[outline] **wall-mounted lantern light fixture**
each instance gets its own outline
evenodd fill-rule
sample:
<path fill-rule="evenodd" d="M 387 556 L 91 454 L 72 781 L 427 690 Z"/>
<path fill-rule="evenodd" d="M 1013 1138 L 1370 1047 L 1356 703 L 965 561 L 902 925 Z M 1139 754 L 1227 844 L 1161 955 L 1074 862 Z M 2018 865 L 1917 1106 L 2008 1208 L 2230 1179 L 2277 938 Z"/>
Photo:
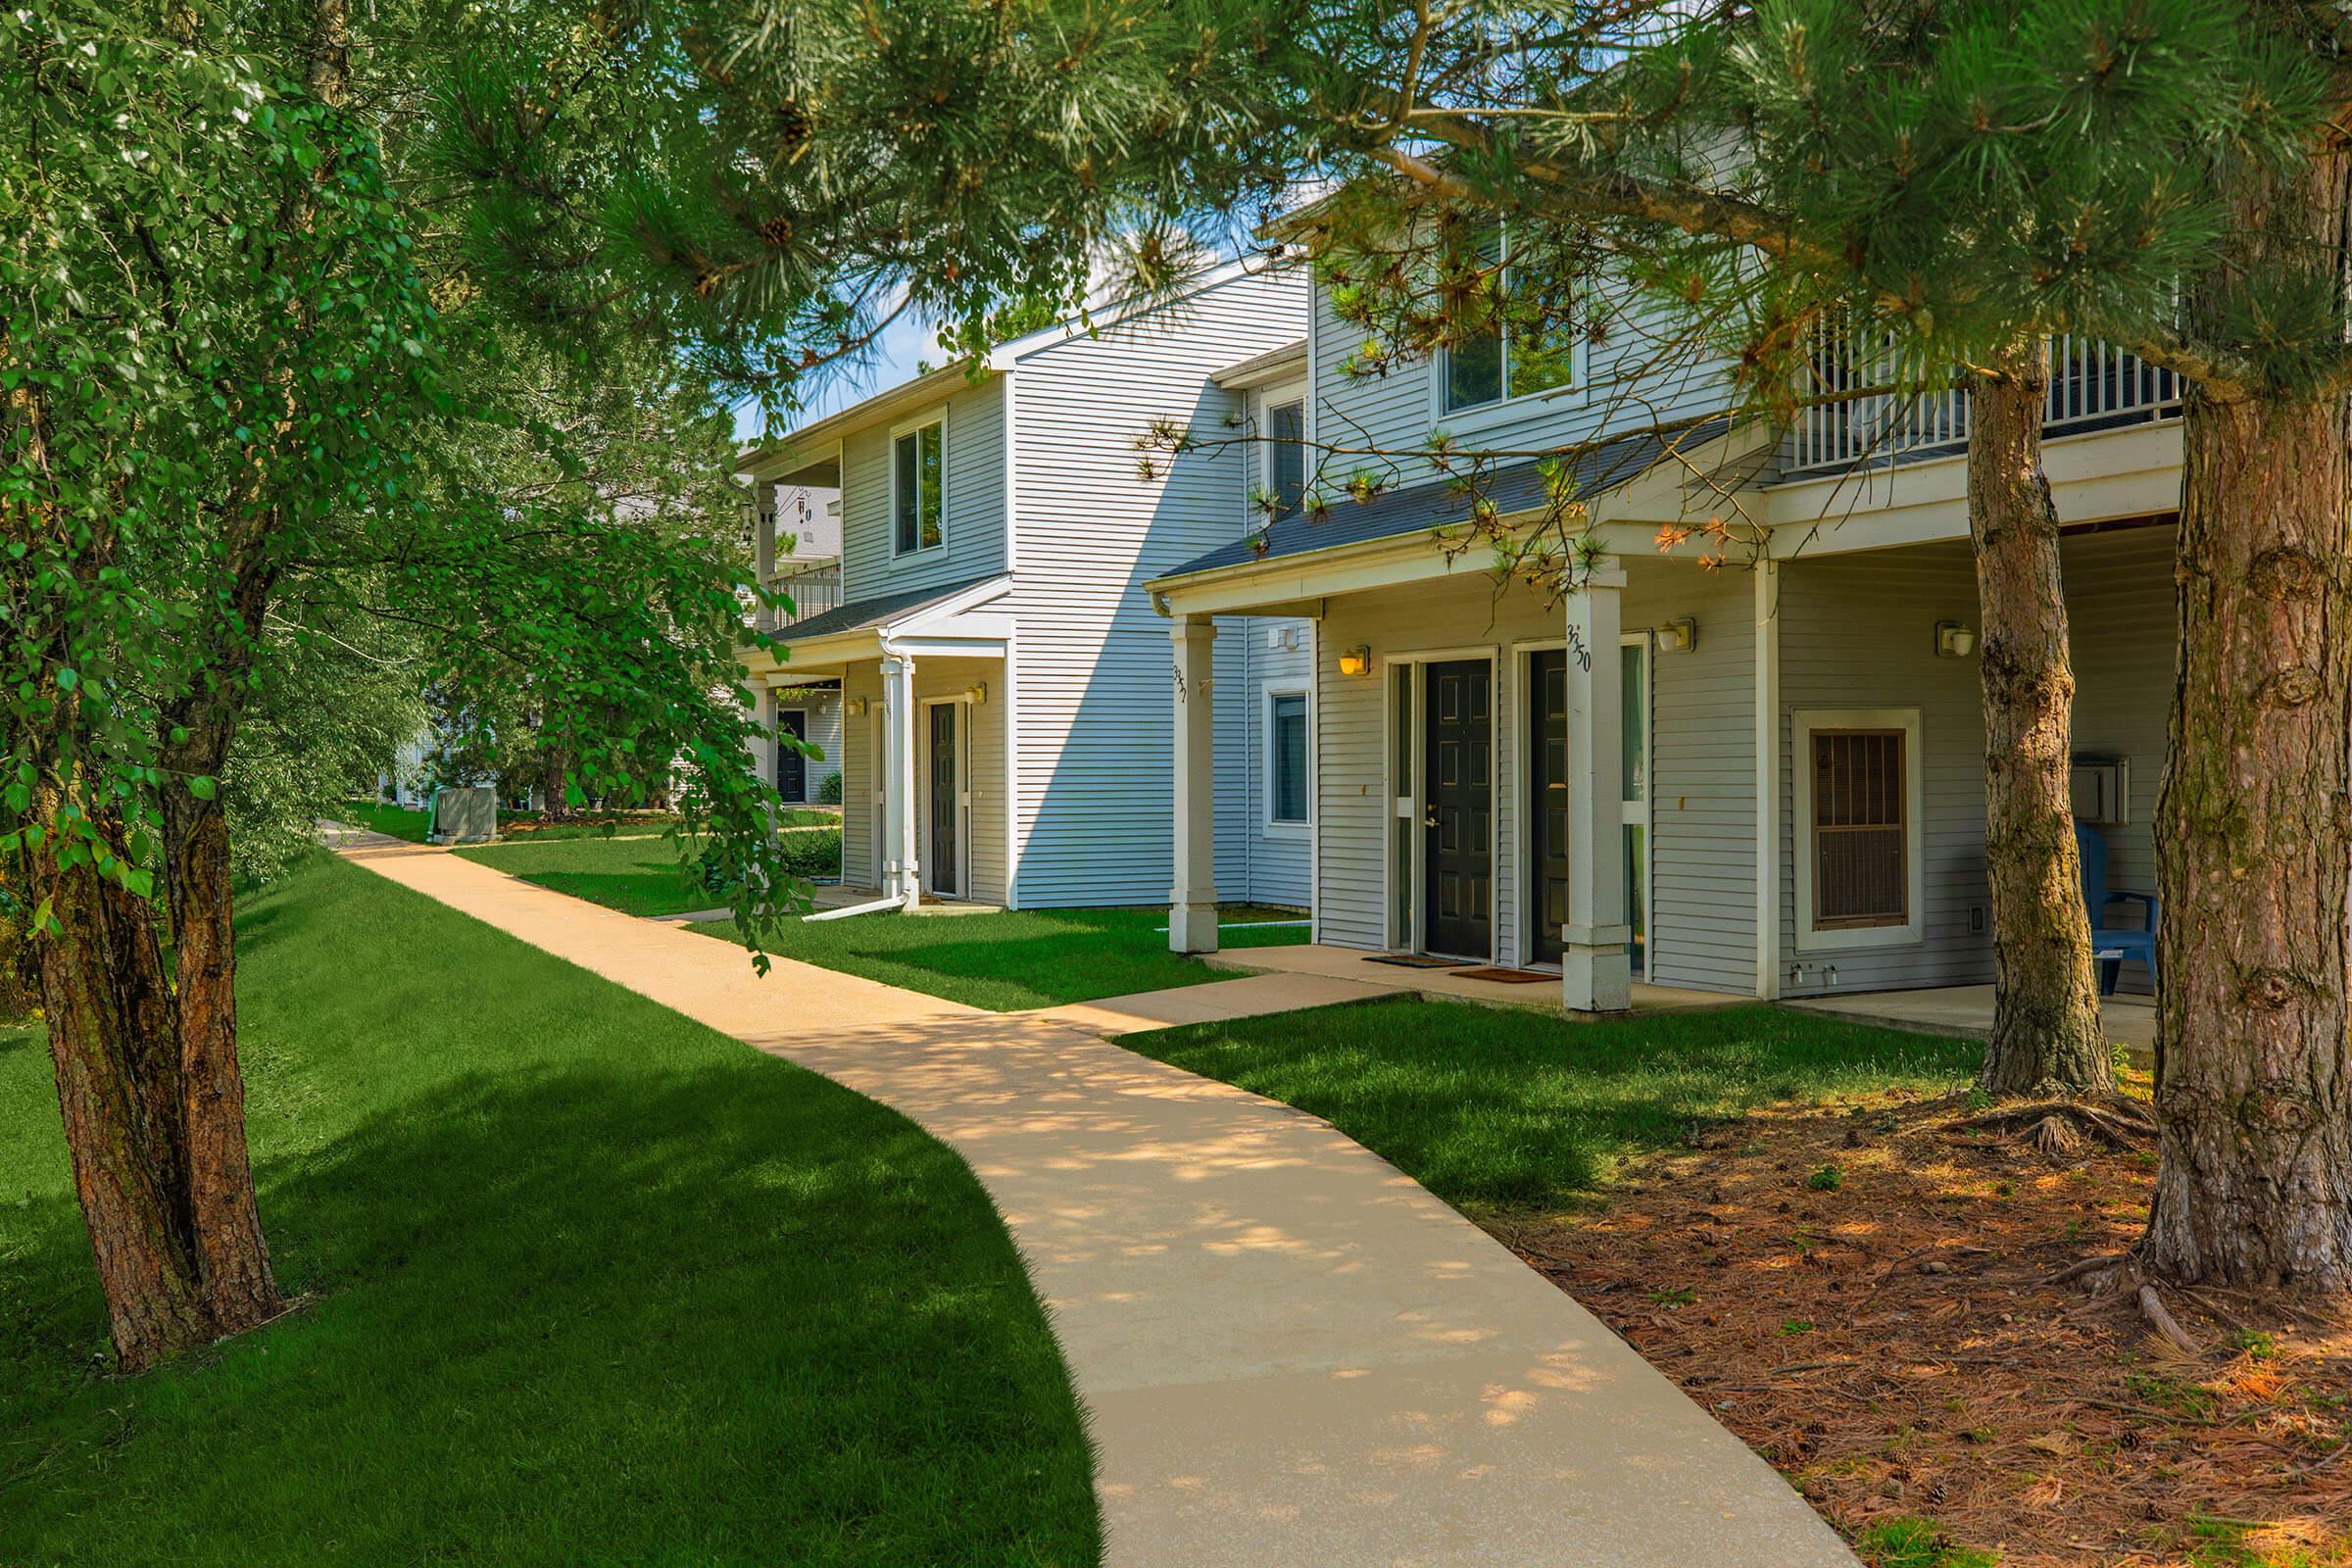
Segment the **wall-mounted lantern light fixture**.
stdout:
<path fill-rule="evenodd" d="M 1936 623 L 1936 653 L 1938 658 L 1967 659 L 1975 651 L 1977 635 L 1973 629 L 1959 622 L 1946 620 Z"/>
<path fill-rule="evenodd" d="M 844 705 L 845 712 L 851 717 L 861 717 L 867 712 L 867 700 L 862 697 L 851 697 L 846 700 Z"/>
<path fill-rule="evenodd" d="M 1695 617 L 1685 616 L 1664 622 L 1656 632 L 1658 650 L 1668 653 L 1689 653 L 1694 651 L 1697 637 Z"/>
<path fill-rule="evenodd" d="M 978 705 L 986 703 L 988 688 L 987 684 L 984 680 L 976 682 L 967 689 L 966 695 L 972 704 Z"/>
<path fill-rule="evenodd" d="M 1368 644 L 1341 651 L 1338 661 L 1339 673 L 1351 677 L 1367 675 L 1372 668 L 1372 660 Z"/>

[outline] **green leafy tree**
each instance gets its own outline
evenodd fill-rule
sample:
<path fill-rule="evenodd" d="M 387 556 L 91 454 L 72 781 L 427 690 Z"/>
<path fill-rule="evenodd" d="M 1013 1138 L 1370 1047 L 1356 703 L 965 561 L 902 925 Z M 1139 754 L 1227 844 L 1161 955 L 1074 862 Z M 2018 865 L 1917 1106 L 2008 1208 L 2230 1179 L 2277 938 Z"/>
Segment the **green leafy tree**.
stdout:
<path fill-rule="evenodd" d="M 424 193 L 392 177 L 382 153 L 390 106 L 426 102 L 415 62 L 357 48 L 342 0 L 251 15 L 40 0 L 0 17 L 0 100 L 24 110 L 0 137 L 0 846 L 26 900 L 70 1151 L 121 1364 L 131 1370 L 280 1312 L 245 1148 L 233 988 L 232 844 L 240 821 L 265 841 L 345 767 L 364 715 L 321 716 L 359 662 L 397 657 L 418 690 L 483 693 L 525 667 L 577 717 L 572 771 L 587 791 L 627 800 L 685 781 L 682 803 L 747 916 L 792 906 L 801 896 L 767 824 L 772 795 L 750 771 L 735 647 L 746 640 L 740 548 L 710 531 L 647 529 L 594 493 L 595 419 L 499 404 L 478 368 L 498 362 L 493 317 L 452 318 L 469 297 L 464 277 L 422 263 L 411 220 Z M 537 478 L 499 486 L 452 458 L 507 445 L 533 452 Z M 354 86 L 353 57 L 409 71 Z"/>

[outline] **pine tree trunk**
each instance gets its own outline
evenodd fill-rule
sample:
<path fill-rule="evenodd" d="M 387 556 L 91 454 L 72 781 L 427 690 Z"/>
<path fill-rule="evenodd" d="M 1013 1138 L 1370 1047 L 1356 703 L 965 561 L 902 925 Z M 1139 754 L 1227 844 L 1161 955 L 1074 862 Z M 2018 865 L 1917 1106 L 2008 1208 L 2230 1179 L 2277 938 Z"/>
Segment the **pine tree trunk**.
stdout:
<path fill-rule="evenodd" d="M 2352 1290 L 2352 1058 L 2347 1048 L 2347 983 L 2352 980 L 2352 505 L 2343 401 L 2273 395 L 2224 403 L 2192 386 L 2184 397 L 2184 465 L 2179 547 L 2177 677 L 2156 837 L 2163 914 L 2159 946 L 2157 1096 L 2161 1162 L 2142 1260 L 2177 1279 Z M 2351 164 L 2339 148 L 2283 176 L 2251 167 L 2235 172 L 2232 254 L 2188 299 L 2191 315 L 2215 324 L 2241 277 L 2318 265 L 2340 280 Z"/>
<path fill-rule="evenodd" d="M 2112 1067 L 2104 1038 L 2070 800 L 2072 676 L 2056 513 L 2041 460 L 2041 434 L 2050 373 L 2046 341 L 2023 343 L 1972 379 L 1968 489 L 1982 625 L 1980 668 L 1986 738 L 1986 860 L 1996 972 L 1994 1019 L 1982 1080 L 1995 1095 L 2086 1096 L 2112 1092 Z"/>
<path fill-rule="evenodd" d="M 36 898 L 47 901 L 59 929 L 38 943 L 44 1010 L 69 1152 L 121 1367 L 133 1373 L 213 1338 L 211 1316 L 204 1304 L 185 1200 L 184 1131 L 177 1093 L 177 1065 L 160 953 L 144 903 L 108 887 L 87 864 L 62 870 L 46 855 L 29 856 L 28 876 Z M 60 796 L 52 784 L 36 807 L 36 821 L 53 822 Z"/>

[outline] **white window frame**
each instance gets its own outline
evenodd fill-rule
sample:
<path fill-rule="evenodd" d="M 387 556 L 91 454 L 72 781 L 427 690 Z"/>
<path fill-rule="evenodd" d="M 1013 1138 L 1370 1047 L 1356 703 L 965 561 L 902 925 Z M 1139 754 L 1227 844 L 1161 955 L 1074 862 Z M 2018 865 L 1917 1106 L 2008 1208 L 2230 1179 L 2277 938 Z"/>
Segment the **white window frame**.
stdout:
<path fill-rule="evenodd" d="M 1892 709 L 1809 709 L 1792 711 L 1789 780 L 1794 837 L 1795 946 L 1800 953 L 1831 952 L 1917 945 L 1925 942 L 1924 812 L 1925 773 L 1922 710 L 1916 708 Z M 1818 930 L 1814 929 L 1815 831 L 1817 805 L 1809 782 L 1812 740 L 1817 732 L 1873 729 L 1901 731 L 1904 738 L 1905 845 L 1907 920 L 1901 924 Z"/>
<path fill-rule="evenodd" d="M 943 403 L 891 427 L 885 457 L 888 479 L 889 504 L 885 522 L 892 560 L 943 552 L 948 546 L 949 480 L 948 407 Z M 916 544 L 909 549 L 901 549 L 897 524 L 899 513 L 899 466 L 896 461 L 896 449 L 901 439 L 935 424 L 940 429 L 941 465 L 939 542 L 932 545 L 922 545 L 920 519 L 917 519 Z"/>
<path fill-rule="evenodd" d="M 1267 681 L 1261 692 L 1261 729 L 1264 762 L 1262 783 L 1264 806 L 1261 815 L 1261 830 L 1271 838 L 1303 838 L 1312 832 L 1316 811 L 1315 791 L 1314 698 L 1311 685 L 1303 678 Z M 1276 818 L 1278 763 L 1275 723 L 1276 698 L 1297 697 L 1303 699 L 1303 721 L 1305 732 L 1304 782 L 1305 817 L 1297 821 Z"/>
<path fill-rule="evenodd" d="M 1548 410 L 1581 408 L 1590 400 L 1590 342 L 1581 332 L 1572 348 L 1570 382 L 1516 395 L 1509 394 L 1509 333 L 1503 332 L 1502 395 L 1492 401 L 1448 410 L 1446 395 L 1450 379 L 1450 348 L 1441 348 L 1430 358 L 1429 416 L 1432 429 L 1460 434 L 1528 417 Z M 1502 264 L 1506 274 L 1510 267 L 1510 237 L 1507 223 L 1502 229 Z"/>
<path fill-rule="evenodd" d="M 1253 460 L 1245 466 L 1243 502 L 1246 533 L 1261 528 L 1267 519 L 1256 504 L 1257 492 L 1271 490 L 1271 416 L 1273 409 L 1297 402 L 1301 408 L 1300 434 L 1302 449 L 1302 495 L 1314 493 L 1314 465 L 1307 455 L 1310 397 L 1310 385 L 1304 378 L 1258 389 L 1251 395 L 1250 414 Z M 1250 482 L 1253 473 L 1257 482 Z"/>

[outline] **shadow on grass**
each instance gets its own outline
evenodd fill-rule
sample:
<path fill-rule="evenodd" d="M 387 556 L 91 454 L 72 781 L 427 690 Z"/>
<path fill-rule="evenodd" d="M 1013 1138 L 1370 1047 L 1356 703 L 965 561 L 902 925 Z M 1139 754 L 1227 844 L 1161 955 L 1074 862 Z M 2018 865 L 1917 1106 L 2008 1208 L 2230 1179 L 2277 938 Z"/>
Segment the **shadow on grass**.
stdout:
<path fill-rule="evenodd" d="M 0 1469 L 0 1560 L 121 1563 L 750 1561 L 870 1564 L 1094 1563 L 1098 1554 L 1086 1450 L 1059 1358 L 1000 1224 L 961 1162 L 904 1119 L 799 1069 L 749 1057 L 739 1066 L 478 1075 L 362 1123 L 313 1157 L 264 1169 L 263 1207 L 283 1283 L 315 1302 L 281 1324 L 139 1381 L 89 1381 L 81 1371 L 104 1327 L 78 1213 L 68 1199 L 27 1200 L 8 1217 Z"/>
<path fill-rule="evenodd" d="M 1684 1142 L 1700 1128 L 1772 1102 L 1905 1087 L 1942 1091 L 1962 1082 L 1981 1056 L 1982 1046 L 1826 1020 L 1764 1006 L 1592 1023 L 1454 1003 L 1395 1001 L 1126 1036 L 1122 1046 L 1321 1115 L 1452 1203 L 1488 1207 L 1546 1206 L 1580 1201 L 1603 1188 L 1626 1155 Z"/>

